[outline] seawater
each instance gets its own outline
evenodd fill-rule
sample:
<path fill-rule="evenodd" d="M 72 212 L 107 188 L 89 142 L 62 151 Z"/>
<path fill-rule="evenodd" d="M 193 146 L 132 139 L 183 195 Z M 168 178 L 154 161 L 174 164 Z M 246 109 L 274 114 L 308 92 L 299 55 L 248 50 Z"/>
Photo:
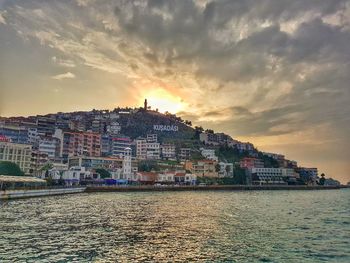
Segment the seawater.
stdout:
<path fill-rule="evenodd" d="M 96 193 L 46 197 L 0 202 L 0 262 L 191 262 L 195 261 L 202 262 L 350 262 L 350 188 L 341 190 L 307 191 L 249 191 L 235 192 L 229 191 L 117 193 Z"/>

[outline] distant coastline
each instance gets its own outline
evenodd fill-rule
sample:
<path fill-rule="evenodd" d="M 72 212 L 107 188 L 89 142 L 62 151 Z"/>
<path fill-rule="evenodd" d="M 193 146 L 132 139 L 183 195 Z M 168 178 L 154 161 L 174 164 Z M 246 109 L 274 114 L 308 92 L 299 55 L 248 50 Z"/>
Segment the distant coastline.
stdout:
<path fill-rule="evenodd" d="M 219 185 L 197 186 L 148 186 L 142 185 L 144 186 L 125 186 L 121 187 L 109 186 L 88 186 L 84 192 L 131 192 L 154 191 L 160 191 L 158 192 L 167 191 L 224 191 L 222 190 L 231 191 L 244 191 L 279 190 L 334 190 L 348 187 L 344 186 L 323 186 L 319 185 L 313 186 L 291 185 Z"/>

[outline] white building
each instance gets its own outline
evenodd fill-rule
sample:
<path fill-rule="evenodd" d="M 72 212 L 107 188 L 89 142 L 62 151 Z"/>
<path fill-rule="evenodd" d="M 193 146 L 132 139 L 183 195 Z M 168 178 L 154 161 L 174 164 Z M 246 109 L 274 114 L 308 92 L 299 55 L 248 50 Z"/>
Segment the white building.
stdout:
<path fill-rule="evenodd" d="M 81 182 L 80 181 L 88 179 L 100 179 L 100 175 L 98 174 L 94 174 L 86 169 L 85 167 L 74 166 L 70 168 L 69 169 L 69 170 L 63 172 L 62 177 L 62 178 L 65 182 L 66 185 L 77 185 Z"/>
<path fill-rule="evenodd" d="M 218 161 L 218 158 L 215 153 L 215 149 L 206 149 L 202 148 L 200 149 L 201 151 L 201 155 L 205 157 L 207 159 L 215 161 Z"/>
<path fill-rule="evenodd" d="M 185 184 L 194 185 L 195 185 L 197 180 L 197 176 L 194 174 L 186 173 L 185 176 Z"/>
<path fill-rule="evenodd" d="M 166 144 L 162 144 L 161 147 L 161 154 L 163 159 L 170 160 L 175 160 L 176 158 L 176 146 L 173 144 L 168 143 Z"/>
<path fill-rule="evenodd" d="M 50 137 L 41 137 L 39 141 L 39 144 L 38 149 L 40 153 L 46 153 L 49 159 L 53 159 L 59 155 L 59 147 L 60 143 L 59 139 Z"/>
<path fill-rule="evenodd" d="M 152 160 L 156 160 L 160 159 L 160 143 L 152 142 L 147 142 L 147 149 L 146 158 Z"/>
<path fill-rule="evenodd" d="M 254 150 L 254 145 L 252 143 L 246 142 L 239 142 L 235 145 L 236 147 L 239 151 L 249 151 L 249 152 Z"/>
<path fill-rule="evenodd" d="M 191 148 L 180 148 L 179 158 L 181 162 L 182 161 L 190 160 L 191 156 Z"/>
<path fill-rule="evenodd" d="M 121 128 L 120 124 L 116 121 L 112 121 L 107 127 L 107 132 L 110 134 L 115 135 L 120 133 L 121 129 Z"/>
<path fill-rule="evenodd" d="M 166 183 L 166 184 L 170 183 L 174 183 L 175 181 L 175 173 L 171 172 L 166 172 L 158 174 L 157 178 L 157 182 L 160 183 Z"/>
<path fill-rule="evenodd" d="M 0 161 L 7 161 L 12 162 L 17 164 L 20 168 L 26 175 L 30 174 L 31 162 L 32 150 L 32 146 L 28 144 L 20 144 L 8 142 L 0 142 Z"/>
<path fill-rule="evenodd" d="M 289 178 L 295 178 L 295 176 L 294 169 L 280 168 L 252 168 L 251 170 L 252 184 L 256 184 L 260 185 L 267 184 L 288 184 L 286 183 L 288 179 Z"/>
<path fill-rule="evenodd" d="M 28 128 L 28 143 L 32 145 L 37 145 L 39 141 L 40 138 L 39 137 L 38 133 L 37 128 Z"/>
<path fill-rule="evenodd" d="M 233 175 L 233 163 L 231 163 L 219 162 L 219 168 L 220 166 L 219 173 L 219 177 L 232 177 Z"/>
<path fill-rule="evenodd" d="M 133 176 L 131 165 L 131 156 L 132 152 L 131 148 L 125 148 L 124 151 L 123 159 L 122 170 L 123 175 L 124 179 L 130 180 L 134 179 L 133 178 L 132 174 Z"/>
<path fill-rule="evenodd" d="M 158 142 L 157 138 L 157 134 L 147 134 L 147 137 L 146 138 L 148 143 L 156 143 Z"/>
<path fill-rule="evenodd" d="M 147 143 L 146 139 L 142 138 L 139 138 L 135 140 L 136 144 L 136 155 L 137 159 L 146 159 L 147 157 Z"/>

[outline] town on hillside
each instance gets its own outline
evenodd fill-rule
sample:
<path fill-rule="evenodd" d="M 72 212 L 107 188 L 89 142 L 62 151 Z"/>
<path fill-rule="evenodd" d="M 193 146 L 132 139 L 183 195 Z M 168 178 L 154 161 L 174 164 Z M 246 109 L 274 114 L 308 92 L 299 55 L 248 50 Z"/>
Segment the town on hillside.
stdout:
<path fill-rule="evenodd" d="M 209 129 L 205 130 L 198 126 L 192 127 L 192 123 L 168 112 L 162 114 L 148 106 L 146 99 L 143 108 L 117 108 L 113 110 L 98 110 L 51 114 L 26 117 L 0 117 L 0 175 L 24 175 L 38 177 L 46 180 L 51 185 L 64 185 L 68 186 L 81 185 L 201 185 L 224 184 L 255 185 L 298 185 L 339 184 L 334 180 L 324 178 L 324 174 L 319 177 L 317 168 L 307 167 L 299 167 L 296 161 L 287 159 L 284 155 L 259 151 L 252 143 L 239 141 L 224 133 L 217 133 Z"/>

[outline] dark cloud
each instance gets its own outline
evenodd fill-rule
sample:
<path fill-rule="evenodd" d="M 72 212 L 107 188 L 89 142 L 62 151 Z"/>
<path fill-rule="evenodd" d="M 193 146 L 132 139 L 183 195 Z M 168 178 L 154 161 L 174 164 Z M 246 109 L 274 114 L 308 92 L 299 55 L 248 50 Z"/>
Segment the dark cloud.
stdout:
<path fill-rule="evenodd" d="M 179 115 L 205 127 L 227 132 L 235 136 L 273 136 L 293 134 L 305 134 L 316 127 L 326 127 L 330 131 L 315 133 L 315 140 L 323 142 L 333 149 L 328 137 L 338 138 L 342 145 L 349 145 L 350 121 L 350 48 L 350 0 L 235 0 L 207 1 L 128 0 L 114 1 L 108 0 L 74 1 L 12 0 L 2 4 L 0 30 L 1 48 L 0 68 L 7 92 L 26 86 L 18 85 L 15 75 L 26 76 L 26 81 L 38 87 L 43 78 L 62 73 L 60 64 L 53 65 L 51 57 L 55 56 L 61 61 L 70 61 L 74 63 L 75 85 L 70 88 L 76 92 L 86 89 L 86 83 L 92 83 L 92 76 L 103 76 L 103 85 L 90 85 L 98 92 L 97 86 L 105 86 L 109 92 L 114 91 L 115 83 L 124 77 L 125 86 L 118 85 L 116 93 L 127 94 L 139 89 L 147 82 L 147 89 L 160 86 L 185 100 L 188 107 Z M 31 63 L 30 69 L 23 68 Z M 77 76 L 86 76 L 83 80 Z M 43 82 L 42 87 L 48 84 Z"/>

